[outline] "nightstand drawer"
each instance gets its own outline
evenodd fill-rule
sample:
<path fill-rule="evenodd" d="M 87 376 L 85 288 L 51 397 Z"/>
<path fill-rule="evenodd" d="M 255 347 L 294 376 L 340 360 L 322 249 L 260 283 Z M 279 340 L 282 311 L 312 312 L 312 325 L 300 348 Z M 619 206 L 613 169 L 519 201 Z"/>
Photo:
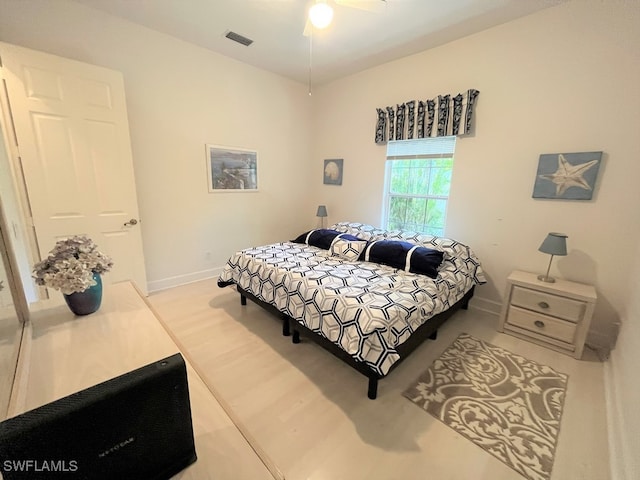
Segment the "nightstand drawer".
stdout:
<path fill-rule="evenodd" d="M 584 302 L 577 301 L 575 300 L 517 286 L 513 286 L 511 304 L 527 309 L 536 311 L 544 314 L 562 318 L 570 321 L 577 322 L 582 318 L 585 306 Z"/>
<path fill-rule="evenodd" d="M 573 343 L 576 331 L 576 324 L 551 317 L 538 314 L 515 306 L 511 306 L 508 311 L 507 324 L 516 326 L 538 334 L 553 338 L 571 344 Z"/>

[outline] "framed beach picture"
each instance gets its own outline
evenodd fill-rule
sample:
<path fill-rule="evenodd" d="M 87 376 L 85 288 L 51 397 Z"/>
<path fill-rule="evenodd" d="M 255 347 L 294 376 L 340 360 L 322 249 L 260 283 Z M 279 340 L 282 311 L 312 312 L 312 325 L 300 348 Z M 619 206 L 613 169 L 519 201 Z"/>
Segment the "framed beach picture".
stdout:
<path fill-rule="evenodd" d="M 591 200 L 592 198 L 603 152 L 595 152 L 564 153 L 544 154 L 540 155 L 532 196 L 534 198 L 581 200 Z"/>
<path fill-rule="evenodd" d="M 335 185 L 342 185 L 343 171 L 343 159 L 324 159 L 324 184 Z"/>
<path fill-rule="evenodd" d="M 209 192 L 258 192 L 257 153 L 255 150 L 241 148 L 207 144 L 206 147 L 206 154 L 208 178 L 208 188 Z"/>

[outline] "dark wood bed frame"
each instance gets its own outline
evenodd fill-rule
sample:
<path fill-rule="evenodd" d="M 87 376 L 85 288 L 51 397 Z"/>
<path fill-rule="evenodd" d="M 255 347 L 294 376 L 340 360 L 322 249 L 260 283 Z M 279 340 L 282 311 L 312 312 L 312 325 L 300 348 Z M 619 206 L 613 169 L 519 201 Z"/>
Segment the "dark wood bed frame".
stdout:
<path fill-rule="evenodd" d="M 281 312 L 274 306 L 259 299 L 236 285 L 238 291 L 240 295 L 242 305 L 246 305 L 247 298 L 278 316 L 282 319 L 282 333 L 286 336 L 292 335 L 292 343 L 300 343 L 300 334 L 310 339 L 364 375 L 368 378 L 368 398 L 376 400 L 377 394 L 378 380 L 389 374 L 394 369 L 412 352 L 428 338 L 436 340 L 438 328 L 459 309 L 468 309 L 468 304 L 474 293 L 474 286 L 467 292 L 464 297 L 447 310 L 434 316 L 422 325 L 402 344 L 397 347 L 397 352 L 400 356 L 399 360 L 393 364 L 386 375 L 381 375 L 373 370 L 365 363 L 357 360 L 339 347 L 319 334 L 312 331 L 298 321 Z"/>

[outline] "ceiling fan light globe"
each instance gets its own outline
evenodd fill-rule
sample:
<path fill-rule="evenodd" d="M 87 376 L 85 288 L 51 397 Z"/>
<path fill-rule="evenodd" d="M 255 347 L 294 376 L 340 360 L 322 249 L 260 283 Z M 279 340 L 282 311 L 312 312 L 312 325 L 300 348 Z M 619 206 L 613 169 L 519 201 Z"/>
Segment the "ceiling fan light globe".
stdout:
<path fill-rule="evenodd" d="M 333 10 L 331 6 L 325 3 L 321 2 L 313 5 L 309 10 L 309 19 L 314 27 L 321 29 L 325 28 L 331 23 L 333 15 Z"/>

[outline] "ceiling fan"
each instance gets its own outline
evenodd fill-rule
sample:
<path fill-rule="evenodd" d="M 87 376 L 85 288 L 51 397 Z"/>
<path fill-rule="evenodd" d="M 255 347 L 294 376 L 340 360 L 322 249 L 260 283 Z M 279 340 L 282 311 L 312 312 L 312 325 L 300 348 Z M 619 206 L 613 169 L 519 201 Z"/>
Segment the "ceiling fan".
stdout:
<path fill-rule="evenodd" d="M 375 12 L 379 12 L 386 6 L 387 0 L 314 0 L 308 11 L 307 19 L 303 34 L 305 36 L 310 36 L 314 27 L 320 29 L 326 28 L 331 23 L 333 16 L 333 4 L 340 6 Z"/>
<path fill-rule="evenodd" d="M 332 4 L 338 6 L 355 8 L 363 10 L 377 12 L 382 10 L 387 4 L 387 0 L 314 0 L 309 8 L 303 35 L 309 39 L 309 69 L 308 92 L 310 97 L 312 94 L 312 82 L 313 32 L 314 28 L 321 29 L 325 28 L 331 23 L 333 16 L 333 9 Z"/>

